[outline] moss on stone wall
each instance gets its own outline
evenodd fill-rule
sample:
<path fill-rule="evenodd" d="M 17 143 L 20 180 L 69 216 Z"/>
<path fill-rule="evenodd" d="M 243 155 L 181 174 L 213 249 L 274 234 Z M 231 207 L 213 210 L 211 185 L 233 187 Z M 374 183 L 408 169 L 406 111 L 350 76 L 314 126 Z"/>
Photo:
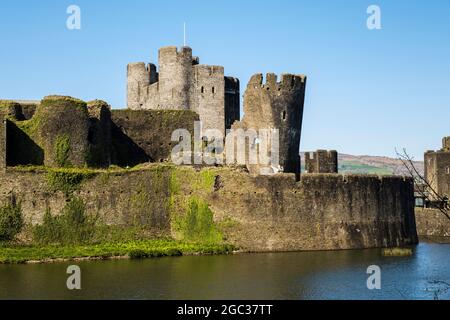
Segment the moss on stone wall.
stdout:
<path fill-rule="evenodd" d="M 77 109 L 87 114 L 87 103 L 79 99 L 68 96 L 66 96 L 50 95 L 43 98 L 40 104 L 41 109 L 46 109 L 56 107 L 60 108 Z"/>
<path fill-rule="evenodd" d="M 182 216 L 175 217 L 174 225 L 175 229 L 184 241 L 188 241 L 202 243 L 218 243 L 222 241 L 223 237 L 218 227 L 214 222 L 214 214 L 209 207 L 208 203 L 204 200 L 193 196 L 188 199 L 187 209 L 184 215 Z"/>
<path fill-rule="evenodd" d="M 75 191 L 79 189 L 81 185 L 81 183 L 87 179 L 94 177 L 96 173 L 90 170 L 76 169 L 72 169 L 67 168 L 63 169 L 49 169 L 46 176 L 46 180 L 50 190 L 53 192 L 60 191 L 64 192 L 68 197 Z"/>
<path fill-rule="evenodd" d="M 68 135 L 64 134 L 56 137 L 56 140 L 54 148 L 55 148 L 55 160 L 58 166 L 61 167 L 67 167 L 71 165 L 69 158 L 70 152 L 70 138 Z"/>
<path fill-rule="evenodd" d="M 220 227 L 214 220 L 214 213 L 210 207 L 208 201 L 209 194 L 214 190 L 214 186 L 217 175 L 216 169 L 210 168 L 197 171 L 190 167 L 174 167 L 171 174 L 170 181 L 170 194 L 168 206 L 171 218 L 172 228 L 177 238 L 186 241 L 210 243 L 219 243 L 223 242 L 223 237 Z"/>
<path fill-rule="evenodd" d="M 12 120 L 22 120 L 23 116 L 22 117 L 21 105 L 18 103 L 13 101 L 7 100 L 0 100 L 0 113 L 4 115 L 5 119 Z"/>
<path fill-rule="evenodd" d="M 188 130 L 193 136 L 194 130 L 194 122 L 199 120 L 199 116 L 195 112 L 188 110 L 112 110 L 111 114 L 113 123 L 112 130 L 113 156 L 113 162 L 121 166 L 133 166 L 139 163 L 148 161 L 157 162 L 164 162 L 171 159 L 171 152 L 176 143 L 171 141 L 171 136 L 174 130 L 182 128 Z"/>

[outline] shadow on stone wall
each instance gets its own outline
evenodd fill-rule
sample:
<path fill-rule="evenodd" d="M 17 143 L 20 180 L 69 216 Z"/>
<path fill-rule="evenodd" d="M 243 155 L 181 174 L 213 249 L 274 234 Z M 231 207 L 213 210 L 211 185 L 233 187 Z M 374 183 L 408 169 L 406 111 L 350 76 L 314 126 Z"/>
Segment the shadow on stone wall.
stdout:
<path fill-rule="evenodd" d="M 27 165 L 43 165 L 44 161 L 44 150 L 38 145 L 24 132 L 14 123 L 8 120 L 7 125 L 7 155 L 6 157 L 8 166 Z"/>

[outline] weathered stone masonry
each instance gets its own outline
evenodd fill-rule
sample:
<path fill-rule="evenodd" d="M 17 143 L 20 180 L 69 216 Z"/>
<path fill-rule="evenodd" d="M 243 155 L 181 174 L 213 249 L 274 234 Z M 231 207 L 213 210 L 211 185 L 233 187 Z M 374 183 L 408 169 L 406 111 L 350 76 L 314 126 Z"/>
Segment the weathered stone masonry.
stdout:
<path fill-rule="evenodd" d="M 245 92 L 244 101 L 244 116 L 242 121 L 237 122 L 233 125 L 233 129 L 255 130 L 266 129 L 278 129 L 279 133 L 279 161 L 281 168 L 267 168 L 277 172 L 295 173 L 298 179 L 300 172 L 300 159 L 299 152 L 306 83 L 306 76 L 302 75 L 285 74 L 281 75 L 280 83 L 277 80 L 277 75 L 269 72 L 263 85 L 263 74 L 253 75 L 248 84 Z M 261 169 L 264 169 L 265 165 L 249 165 L 250 172 L 257 174 L 261 174 Z M 254 141 L 250 141 L 250 147 L 254 147 Z"/>
<path fill-rule="evenodd" d="M 173 131 L 182 127 L 194 134 L 194 124 L 199 118 L 195 112 L 188 110 L 111 110 L 109 105 L 105 102 L 97 100 L 87 103 L 70 97 L 50 96 L 43 99 L 41 103 L 28 121 L 20 117 L 21 111 L 21 105 L 17 104 L 17 110 L 12 114 L 9 109 L 7 123 L 0 126 L 4 134 L 1 138 L 0 146 L 3 146 L 1 156 L 7 166 L 26 165 L 45 165 L 51 167 L 61 166 L 56 159 L 56 151 L 58 142 L 67 138 L 68 146 L 67 164 L 74 166 L 107 167 L 112 164 L 125 167 L 147 162 L 163 162 L 170 161 L 173 144 L 171 137 Z M 8 139 L 3 138 L 7 135 Z"/>
<path fill-rule="evenodd" d="M 318 150 L 312 153 L 312 155 L 308 152 L 305 153 L 305 169 L 307 173 L 338 173 L 338 155 L 337 151 L 333 150 L 329 151 L 325 150 Z"/>
<path fill-rule="evenodd" d="M 424 156 L 425 160 L 425 177 L 426 179 L 437 193 L 443 196 L 450 198 L 450 137 L 444 137 L 442 143 L 443 147 L 437 151 L 427 151 Z"/>
<path fill-rule="evenodd" d="M 154 64 L 146 64 L 142 62 L 128 64 L 127 75 L 127 105 L 129 109 L 138 110 L 147 110 L 151 109 L 164 110 L 193 110 L 199 115 L 205 129 L 218 129 L 225 135 L 225 129 L 229 129 L 234 121 L 240 119 L 240 103 L 239 80 L 231 77 L 225 77 L 223 66 L 199 65 L 199 57 L 192 57 L 192 49 L 188 47 L 178 48 L 174 46 L 170 46 L 159 49 L 159 72 Z"/>
<path fill-rule="evenodd" d="M 284 174 L 272 176 L 253 176 L 241 171 L 225 168 L 207 169 L 221 181 L 220 186 L 201 191 L 191 181 L 193 177 L 201 176 L 203 172 L 187 167 L 173 167 L 174 172 L 182 189 L 179 195 L 202 197 L 209 205 L 214 214 L 214 222 L 229 221 L 222 231 L 226 241 L 248 251 L 330 250 L 409 245 L 417 242 L 412 193 L 413 185 L 411 179 L 391 176 L 384 177 L 361 175 L 311 174 L 303 175 L 301 182 L 296 182 L 294 174 Z M 170 187 L 171 171 L 161 170 L 155 165 L 149 169 L 124 173 L 101 174 L 85 181 L 75 195 L 82 198 L 87 205 L 88 211 L 98 213 L 104 223 L 131 227 L 135 222 L 162 236 L 176 236 L 170 225 L 171 213 L 167 205 L 171 192 Z M 35 224 L 41 222 L 47 206 L 54 213 L 60 212 L 66 202 L 66 198 L 62 192 L 49 192 L 44 172 L 22 172 L 10 167 L 7 173 L 0 176 L 0 201 L 4 200 L 13 193 L 19 196 L 26 221 Z"/>

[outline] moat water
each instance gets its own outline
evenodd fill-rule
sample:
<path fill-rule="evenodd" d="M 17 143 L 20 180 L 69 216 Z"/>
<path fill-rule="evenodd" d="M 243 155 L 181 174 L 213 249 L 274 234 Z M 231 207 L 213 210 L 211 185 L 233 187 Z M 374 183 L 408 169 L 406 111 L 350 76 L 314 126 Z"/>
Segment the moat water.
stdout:
<path fill-rule="evenodd" d="M 134 260 L 92 261 L 81 262 L 28 265 L 0 265 L 0 299 L 450 299 L 450 244 L 422 243 L 415 247 L 412 257 L 383 257 L 380 249 L 319 252 L 244 254 L 221 256 L 192 256 Z M 66 270 L 70 264 L 77 264 L 81 269 L 81 290 L 69 291 L 66 286 L 67 275 Z M 381 269 L 381 290 L 368 290 L 367 285 L 367 268 L 371 265 L 378 265 Z"/>

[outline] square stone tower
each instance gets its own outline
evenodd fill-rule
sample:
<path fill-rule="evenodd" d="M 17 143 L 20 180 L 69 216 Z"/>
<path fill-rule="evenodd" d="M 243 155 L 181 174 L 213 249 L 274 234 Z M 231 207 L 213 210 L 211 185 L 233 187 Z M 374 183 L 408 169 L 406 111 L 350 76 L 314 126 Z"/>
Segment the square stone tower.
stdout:
<path fill-rule="evenodd" d="M 446 196 L 450 198 L 450 137 L 444 137 L 442 143 L 442 149 L 435 151 L 427 151 L 424 158 L 425 160 L 425 177 L 428 182 L 437 193 L 442 196 Z"/>

